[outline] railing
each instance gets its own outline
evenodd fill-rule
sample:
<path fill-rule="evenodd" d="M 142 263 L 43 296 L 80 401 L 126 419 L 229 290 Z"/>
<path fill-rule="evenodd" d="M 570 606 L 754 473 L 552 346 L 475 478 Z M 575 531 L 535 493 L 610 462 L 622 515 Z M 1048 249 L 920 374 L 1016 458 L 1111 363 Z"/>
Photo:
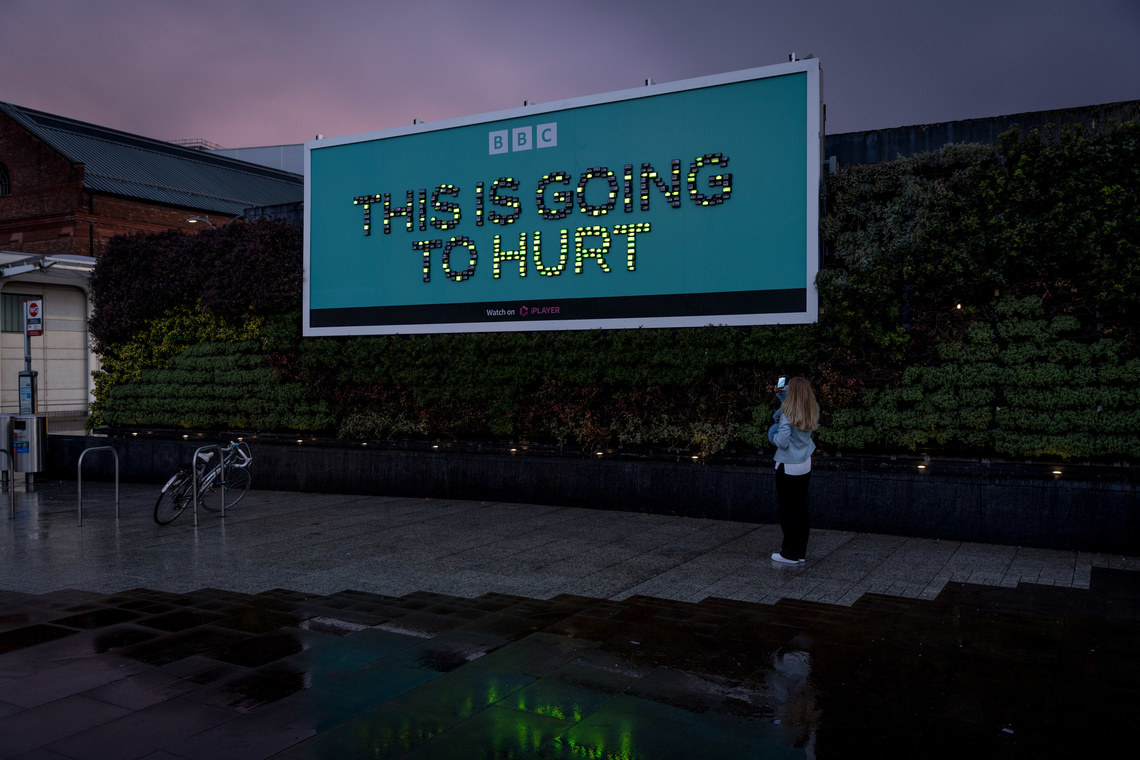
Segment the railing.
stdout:
<path fill-rule="evenodd" d="M 225 506 L 225 471 L 224 452 L 219 444 L 208 444 L 197 449 L 194 453 L 192 461 L 193 485 L 193 500 L 194 504 L 193 521 L 194 526 L 198 527 L 198 509 L 199 491 L 198 468 L 197 464 L 199 454 L 204 451 L 210 449 L 216 450 L 219 458 L 218 467 L 218 478 L 220 478 L 221 510 L 223 517 Z"/>
<path fill-rule="evenodd" d="M 115 465 L 115 499 L 116 519 L 119 519 L 119 509 L 120 505 L 119 490 L 119 458 L 117 453 L 113 447 L 109 446 L 101 446 L 85 449 L 80 455 L 77 466 L 77 472 L 78 492 L 77 497 L 78 525 L 82 527 L 82 463 L 85 456 L 90 452 L 106 450 L 111 451 L 114 457 Z"/>
<path fill-rule="evenodd" d="M 13 464 L 13 457 L 10 451 L 7 449 L 0 448 L 0 453 L 3 453 L 7 458 L 8 465 L 7 472 L 7 477 L 10 500 L 10 519 L 15 519 L 15 486 Z"/>

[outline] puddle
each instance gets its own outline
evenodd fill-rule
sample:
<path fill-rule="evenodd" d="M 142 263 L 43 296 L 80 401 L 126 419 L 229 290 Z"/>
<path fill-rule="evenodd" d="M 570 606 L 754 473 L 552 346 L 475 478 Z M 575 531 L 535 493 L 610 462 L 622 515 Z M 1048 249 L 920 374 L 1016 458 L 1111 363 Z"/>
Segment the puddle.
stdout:
<path fill-rule="evenodd" d="M 136 629 L 127 629 L 107 633 L 96 636 L 94 640 L 94 651 L 99 654 L 145 642 L 155 638 L 160 634 Z"/>
<path fill-rule="evenodd" d="M 263 670 L 244 675 L 228 683 L 219 690 L 218 695 L 228 706 L 247 712 L 262 706 L 285 698 L 306 688 L 306 680 L 303 673 L 289 670 Z"/>
<path fill-rule="evenodd" d="M 321 616 L 304 621 L 298 626 L 302 629 L 341 637 L 347 636 L 372 627 L 367 625 L 339 620 L 334 618 Z"/>
<path fill-rule="evenodd" d="M 267 727 L 263 715 L 288 714 L 318 733 L 289 756 L 370 757 L 411 749 L 420 757 L 637 759 L 711 757 L 851 757 L 885 734 L 898 746 L 933 747 L 948 754 L 990 757 L 1008 744 L 1027 756 L 1047 756 L 1084 747 L 1089 729 L 1124 740 L 1140 691 L 1133 676 L 1140 665 L 1140 624 L 1130 618 L 1136 601 L 1124 588 L 1131 580 L 1113 576 L 1110 591 L 998 589 L 950 583 L 937 599 L 897 601 L 869 595 L 851 607 L 706 602 L 643 604 L 609 629 L 589 628 L 595 638 L 575 638 L 581 621 L 619 614 L 623 603 L 597 600 L 567 607 L 556 601 L 527 600 L 528 613 L 552 620 L 542 631 L 515 641 L 487 635 L 499 611 L 471 620 L 472 604 L 433 595 L 433 612 L 418 614 L 415 626 L 390 623 L 375 627 L 336 618 L 335 602 L 404 604 L 358 592 L 335 599 L 308 597 L 323 616 L 259 635 L 208 625 L 177 632 L 142 627 L 144 618 L 76 636 L 73 628 L 43 623 L 0 632 L 0 653 L 15 652 L 11 664 L 69 660 L 78 670 L 117 667 L 118 654 L 153 665 L 185 686 L 169 693 L 245 713 L 226 724 L 234 742 L 256 746 Z M 209 594 L 178 595 L 144 592 L 109 609 L 106 596 L 92 595 L 94 607 L 83 607 L 83 592 L 68 592 L 67 605 L 84 610 L 64 619 L 75 627 L 95 627 L 155 609 L 171 623 Z M 9 626 L 61 613 L 59 594 L 30 597 L 5 611 Z M 237 594 L 225 597 L 243 609 L 257 600 Z M 1026 635 L 1061 625 L 1065 635 Z M 272 624 L 268 616 L 244 621 L 255 626 Z M 433 636 L 420 625 L 451 629 Z M 161 749 L 178 754 L 177 738 Z M 259 712 L 264 706 L 284 702 L 280 710 Z"/>
<path fill-rule="evenodd" d="M 74 630 L 46 624 L 39 624 L 16 629 L 0 633 L 0 654 L 20 650 L 76 634 Z"/>

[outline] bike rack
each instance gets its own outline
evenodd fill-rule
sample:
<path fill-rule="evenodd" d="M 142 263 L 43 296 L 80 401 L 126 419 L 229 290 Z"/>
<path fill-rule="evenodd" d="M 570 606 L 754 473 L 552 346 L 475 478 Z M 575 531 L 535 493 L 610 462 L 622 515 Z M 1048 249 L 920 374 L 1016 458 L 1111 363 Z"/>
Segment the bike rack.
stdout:
<path fill-rule="evenodd" d="M 7 471 L 9 488 L 10 502 L 10 519 L 15 519 L 15 489 L 14 472 L 13 467 L 14 463 L 12 455 L 10 451 L 6 449 L 0 448 L 0 452 L 7 456 L 8 467 Z"/>
<path fill-rule="evenodd" d="M 113 453 L 115 464 L 115 497 L 116 519 L 119 519 L 119 509 L 120 505 L 119 490 L 119 458 L 117 453 L 113 447 L 109 446 L 102 446 L 85 449 L 80 455 L 77 466 L 77 474 L 78 490 L 77 497 L 78 525 L 82 527 L 82 463 L 85 456 L 90 452 L 107 450 Z"/>
<path fill-rule="evenodd" d="M 225 502 L 225 471 L 224 452 L 219 444 L 208 444 L 197 449 L 194 453 L 191 466 L 193 482 L 194 526 L 198 526 L 198 507 L 199 492 L 198 469 L 197 463 L 199 454 L 206 450 L 213 449 L 217 450 L 219 458 L 220 477 L 221 513 L 224 518 Z"/>

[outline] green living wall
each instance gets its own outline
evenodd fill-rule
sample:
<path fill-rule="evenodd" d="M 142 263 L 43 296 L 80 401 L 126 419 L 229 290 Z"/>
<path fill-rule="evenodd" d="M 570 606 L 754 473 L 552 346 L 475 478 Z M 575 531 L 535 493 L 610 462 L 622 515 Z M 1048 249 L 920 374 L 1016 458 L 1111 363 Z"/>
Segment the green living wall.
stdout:
<path fill-rule="evenodd" d="M 190 236 L 166 234 L 115 238 L 99 261 L 92 283 L 95 309 L 91 327 L 104 367 L 96 376 L 93 424 L 263 431 L 309 431 L 352 438 L 459 438 L 546 441 L 586 447 L 669 448 L 705 453 L 764 447 L 776 374 L 804 374 L 813 381 L 825 413 L 819 439 L 823 447 L 846 452 L 928 449 L 983 456 L 1133 457 L 1140 453 L 1140 363 L 1135 327 L 1140 307 L 1140 125 L 1128 122 L 1103 135 L 1006 135 L 994 146 L 952 146 L 924 156 L 843 169 L 828 178 L 823 229 L 827 249 L 819 278 L 820 322 L 809 326 L 485 334 L 305 339 L 300 334 L 301 231 L 281 223 L 236 224 Z"/>

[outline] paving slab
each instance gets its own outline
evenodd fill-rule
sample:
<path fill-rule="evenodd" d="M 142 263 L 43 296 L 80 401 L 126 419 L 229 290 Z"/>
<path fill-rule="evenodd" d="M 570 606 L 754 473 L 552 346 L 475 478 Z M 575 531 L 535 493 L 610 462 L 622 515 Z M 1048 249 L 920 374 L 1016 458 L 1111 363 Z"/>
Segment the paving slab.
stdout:
<path fill-rule="evenodd" d="M 909 753 L 1014 757 L 1109 751 L 1132 736 L 1134 706 L 1140 701 L 1140 563 L 1137 558 L 829 531 L 813 531 L 807 563 L 786 567 L 769 561 L 781 535 L 777 526 L 522 504 L 253 491 L 225 517 L 205 512 L 160 528 L 151 518 L 156 488 L 126 483 L 117 520 L 110 485 L 85 482 L 84 525 L 77 525 L 74 482 L 41 482 L 30 493 L 17 481 L 17 516 L 0 527 L 0 758 L 284 758 L 537 758 L 850 757 L 889 745 Z"/>

